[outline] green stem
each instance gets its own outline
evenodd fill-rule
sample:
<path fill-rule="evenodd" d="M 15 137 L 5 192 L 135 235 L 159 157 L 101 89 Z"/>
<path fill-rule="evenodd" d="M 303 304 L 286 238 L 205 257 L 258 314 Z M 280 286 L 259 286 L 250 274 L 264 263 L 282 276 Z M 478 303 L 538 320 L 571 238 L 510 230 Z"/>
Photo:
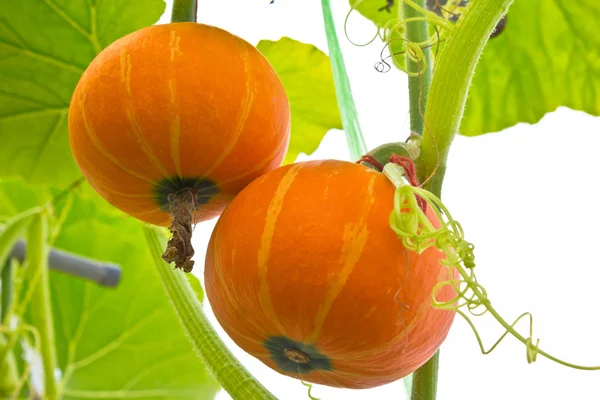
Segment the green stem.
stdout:
<path fill-rule="evenodd" d="M 11 394 L 15 391 L 18 385 L 19 378 L 17 362 L 13 351 L 7 347 L 11 345 L 7 340 L 4 333 L 0 333 L 0 353 L 4 353 L 0 358 L 0 399 L 5 399 L 12 398 Z"/>
<path fill-rule="evenodd" d="M 419 62 L 415 62 L 410 59 L 407 52 L 406 59 L 406 64 L 408 72 L 413 73 L 418 73 L 422 71 L 418 76 L 409 76 L 410 126 L 412 133 L 422 134 L 424 129 L 424 117 L 432 76 L 433 66 L 431 60 L 431 51 L 430 47 L 422 48 L 423 54 L 423 60 Z M 410 42 L 418 44 L 427 42 L 429 38 L 428 27 L 428 21 L 411 21 L 406 24 L 406 32 L 405 37 Z M 402 7 L 398 12 L 402 14 L 401 18 L 407 19 L 417 17 L 422 17 L 422 14 L 414 7 L 402 1 Z M 426 9 L 426 0 L 413 0 L 416 6 Z"/>
<path fill-rule="evenodd" d="M 54 376 L 57 364 L 56 350 L 54 336 L 53 314 L 52 313 L 47 260 L 49 251 L 48 240 L 48 229 L 47 216 L 44 211 L 35 216 L 31 224 L 28 243 L 27 266 L 32 269 L 31 274 L 32 280 L 30 285 L 35 285 L 29 307 L 31 318 L 31 325 L 38 329 L 40 336 L 40 353 L 42 360 L 44 375 L 45 399 L 53 400 L 58 398 L 57 384 Z"/>
<path fill-rule="evenodd" d="M 423 49 L 423 59 L 418 62 L 412 61 L 407 52 L 406 59 L 406 65 L 409 73 L 418 73 L 417 77 L 408 75 L 409 85 L 409 106 L 411 132 L 422 135 L 424 130 L 424 117 L 431 84 L 433 67 L 431 60 L 431 51 L 428 47 Z M 413 373 L 412 381 L 411 400 L 435 400 L 436 396 L 439 359 L 439 351 L 421 367 Z M 407 23 L 405 36 L 408 41 L 418 44 L 427 42 L 429 38 L 428 21 L 412 21 Z M 417 17 L 422 17 L 421 13 L 414 7 L 402 1 L 402 8 L 398 10 L 401 18 L 407 19 Z M 426 0 L 414 0 L 415 5 L 425 10 Z"/>
<path fill-rule="evenodd" d="M 420 155 L 417 161 L 420 178 L 425 181 L 431 177 L 426 186 L 432 193 L 441 198 L 441 190 L 446 168 L 446 161 L 452 141 L 460 125 L 469 88 L 477 62 L 490 35 L 499 20 L 506 12 L 513 0 L 479 0 L 471 4 L 448 41 L 443 52 L 437 62 L 435 74 L 430 87 L 426 102 L 421 102 L 420 107 L 425 103 L 425 124 L 427 131 L 423 136 Z M 429 361 L 413 374 L 412 400 L 434 400 L 436 396 L 439 355 L 439 350 Z M 417 22 L 407 23 L 407 38 L 412 41 L 421 41 L 421 35 L 427 32 L 415 27 Z M 415 130 L 413 122 L 417 116 L 415 110 L 419 110 L 419 103 L 415 104 L 414 93 L 409 80 L 409 88 L 411 99 L 411 129 Z M 417 11 L 404 4 L 405 13 Z M 423 121 L 419 113 L 419 121 Z M 421 7 L 424 2 L 419 0 Z M 412 16 L 406 13 L 406 17 Z"/>
<path fill-rule="evenodd" d="M 4 332 L 0 332 L 0 398 L 6 398 L 14 391 L 17 386 L 18 380 L 18 369 L 15 356 L 12 347 L 13 343 L 7 340 Z M 9 316 L 12 300 L 12 295 L 13 269 L 11 260 L 6 260 L 5 266 L 0 275 L 1 283 L 0 324 L 0 328 L 8 326 L 8 314 Z"/>
<path fill-rule="evenodd" d="M 0 305 L 0 325 L 7 325 L 7 316 L 9 315 L 11 306 L 13 293 L 12 288 L 12 263 L 10 259 L 7 259 L 0 275 L 1 292 Z"/>
<path fill-rule="evenodd" d="M 240 399 L 247 400 L 277 400 L 274 396 L 265 388 L 246 370 L 226 347 L 212 327 L 202 309 L 202 305 L 182 272 L 173 270 L 171 266 L 164 262 L 161 255 L 166 243 L 166 237 L 162 231 L 150 226 L 144 226 L 144 232 L 168 297 L 187 335 L 190 339 L 195 350 L 208 369 L 234 400 Z"/>
<path fill-rule="evenodd" d="M 171 22 L 196 22 L 197 8 L 197 0 L 174 0 L 172 11 Z"/>
<path fill-rule="evenodd" d="M 422 180 L 431 177 L 428 183 L 428 189 L 436 195 L 440 194 L 446 167 L 446 162 L 452 140 L 457 132 L 462 118 L 469 88 L 477 62 L 490 35 L 499 20 L 506 12 L 513 0 L 479 0 L 470 2 L 468 7 L 446 44 L 445 48 L 436 63 L 436 69 L 432 82 L 426 107 L 425 118 L 427 132 L 423 136 L 420 156 L 417 161 L 419 173 Z"/>
<path fill-rule="evenodd" d="M 437 390 L 437 383 L 439 364 L 439 349 L 426 363 L 413 373 L 412 388 L 411 400 L 430 400 L 436 398 Z"/>
<path fill-rule="evenodd" d="M 335 87 L 338 106 L 350 154 L 352 160 L 356 161 L 368 151 L 361 130 L 355 105 L 340 46 L 336 31 L 329 0 L 322 0 L 322 8 L 330 59 Z"/>

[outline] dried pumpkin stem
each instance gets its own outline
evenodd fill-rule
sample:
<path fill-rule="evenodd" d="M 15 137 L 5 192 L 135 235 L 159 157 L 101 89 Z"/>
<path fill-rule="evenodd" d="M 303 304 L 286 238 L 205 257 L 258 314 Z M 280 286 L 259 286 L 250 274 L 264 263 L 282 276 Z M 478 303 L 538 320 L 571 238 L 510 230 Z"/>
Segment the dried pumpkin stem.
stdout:
<path fill-rule="evenodd" d="M 172 234 L 172 238 L 168 241 L 166 250 L 161 257 L 168 263 L 175 263 L 175 268 L 181 269 L 185 272 L 191 272 L 193 268 L 194 262 L 192 258 L 194 254 L 194 250 L 191 242 L 192 234 L 192 225 L 194 221 L 194 216 L 197 209 L 197 204 L 196 199 L 197 193 L 197 189 L 183 189 L 169 196 L 170 209 L 172 216 L 172 222 L 169 228 Z"/>

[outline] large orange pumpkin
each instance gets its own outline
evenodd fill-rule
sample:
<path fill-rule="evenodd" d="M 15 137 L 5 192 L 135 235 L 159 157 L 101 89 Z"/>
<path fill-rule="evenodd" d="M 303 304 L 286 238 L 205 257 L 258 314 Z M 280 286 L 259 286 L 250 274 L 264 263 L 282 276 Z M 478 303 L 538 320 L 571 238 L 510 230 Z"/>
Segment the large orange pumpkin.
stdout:
<path fill-rule="evenodd" d="M 212 235 L 206 259 L 205 275 L 206 293 L 217 319 L 231 338 L 243 349 L 280 373 L 312 382 L 345 388 L 367 388 L 387 383 L 408 375 L 427 361 L 444 341 L 455 313 L 432 308 L 431 292 L 436 284 L 448 278 L 448 270 L 440 264 L 443 254 L 433 247 L 420 254 L 406 250 L 389 226 L 389 215 L 393 208 L 394 187 L 383 174 L 364 166 L 347 162 L 329 160 L 298 163 L 279 168 L 264 175 L 245 188 L 230 204 L 220 218 Z M 454 297 L 453 289 L 446 287 L 438 293 L 438 299 L 449 300 Z M 438 224 L 435 214 L 429 209 L 427 215 L 434 224 Z"/>
<path fill-rule="evenodd" d="M 210 219 L 218 215 L 239 191 L 258 176 L 281 165 L 289 142 L 290 114 L 289 105 L 283 85 L 271 66 L 257 49 L 242 39 L 218 28 L 196 23 L 173 23 L 148 27 L 121 38 L 102 51 L 87 68 L 74 91 L 69 112 L 69 133 L 72 152 L 85 178 L 108 202 L 136 218 L 154 224 L 165 226 L 170 224 L 169 196 L 182 189 L 194 189 L 197 208 L 193 222 Z"/>

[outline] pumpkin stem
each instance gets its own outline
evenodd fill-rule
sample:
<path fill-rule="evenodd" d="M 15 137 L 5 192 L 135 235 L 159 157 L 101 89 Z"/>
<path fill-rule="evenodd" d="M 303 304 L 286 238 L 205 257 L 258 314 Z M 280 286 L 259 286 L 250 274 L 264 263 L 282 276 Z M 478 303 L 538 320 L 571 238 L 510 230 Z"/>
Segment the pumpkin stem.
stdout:
<path fill-rule="evenodd" d="M 175 268 L 181 269 L 185 272 L 191 272 L 194 264 L 192 258 L 194 254 L 194 250 L 191 243 L 192 231 L 192 224 L 197 206 L 196 202 L 197 190 L 190 188 L 186 188 L 169 195 L 169 202 L 172 218 L 172 222 L 169 229 L 173 236 L 167 243 L 167 247 L 161 258 L 168 263 L 175 262 Z"/>

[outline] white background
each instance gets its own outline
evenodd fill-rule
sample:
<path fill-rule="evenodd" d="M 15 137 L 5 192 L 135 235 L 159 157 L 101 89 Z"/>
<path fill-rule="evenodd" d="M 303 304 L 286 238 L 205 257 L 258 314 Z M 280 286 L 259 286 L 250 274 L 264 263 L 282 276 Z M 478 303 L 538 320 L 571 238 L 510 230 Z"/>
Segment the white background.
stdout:
<path fill-rule="evenodd" d="M 499 133 L 475 138 L 457 137 L 451 150 L 443 194 L 445 203 L 465 228 L 467 240 L 474 242 L 479 281 L 484 284 L 495 307 L 509 320 L 528 310 L 534 314 L 534 335 L 541 338 L 540 347 L 569 361 L 600 366 L 598 290 L 600 279 L 600 215 L 597 211 L 600 137 L 600 119 L 567 109 L 559 109 L 534 126 L 521 124 Z M 540 356 L 535 364 L 527 365 L 524 346 L 510 337 L 490 355 L 482 355 L 468 325 L 458 318 L 442 348 L 438 400 L 521 399 L 600 399 L 600 372 L 576 371 L 553 363 Z M 334 14 L 363 130 L 369 149 L 385 142 L 404 140 L 409 132 L 407 78 L 396 70 L 382 75 L 374 70 L 382 45 L 379 41 L 368 47 L 354 47 L 343 36 L 343 21 L 349 9 L 348 0 L 333 0 Z M 267 0 L 200 0 L 199 21 L 224 28 L 255 44 L 261 39 L 278 40 L 282 35 L 310 43 L 327 52 L 320 1 L 278 0 L 271 6 Z M 218 326 L 206 301 L 207 313 L 232 350 L 255 376 L 280 399 L 309 399 L 301 382 L 280 375 L 237 348 Z M 321 399 L 404 399 L 404 383 L 398 382 L 374 389 L 355 391 L 316 386 L 312 394 Z M 348 158 L 343 132 L 335 130 L 328 133 L 317 152 L 309 156 L 301 155 L 300 159 Z M 354 41 L 367 41 L 374 33 L 374 25 L 355 13 L 350 19 L 349 34 Z M 207 242 L 215 221 L 196 226 L 195 234 L 198 267 L 195 271 L 202 278 L 201 266 Z M 491 344 L 501 333 L 500 327 L 487 317 L 476 321 L 486 343 Z M 167 11 L 160 23 L 168 22 L 171 4 L 168 0 Z M 216 398 L 222 400 L 230 397 L 222 391 Z M 527 325 L 520 328 L 527 336 Z"/>

